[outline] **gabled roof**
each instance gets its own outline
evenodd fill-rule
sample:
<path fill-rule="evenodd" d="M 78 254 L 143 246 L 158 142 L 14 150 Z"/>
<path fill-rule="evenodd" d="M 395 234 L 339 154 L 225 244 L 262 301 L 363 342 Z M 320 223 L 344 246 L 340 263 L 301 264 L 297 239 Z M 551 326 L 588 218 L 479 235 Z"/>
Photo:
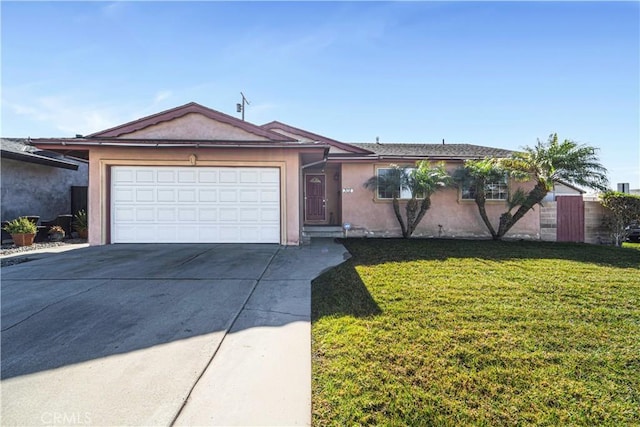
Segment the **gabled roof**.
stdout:
<path fill-rule="evenodd" d="M 296 140 L 275 132 L 272 132 L 259 126 L 255 125 L 201 105 L 191 101 L 190 103 L 164 111 L 108 129 L 88 135 L 85 138 L 89 139 L 94 138 L 114 138 L 140 130 L 160 123 L 169 121 L 186 115 L 192 113 L 200 114 L 210 119 L 236 127 L 250 133 L 267 139 L 276 142 L 296 142 Z"/>
<path fill-rule="evenodd" d="M 24 138 L 0 138 L 0 156 L 3 158 L 21 161 L 64 169 L 75 170 L 79 167 L 77 163 L 61 158 L 58 154 L 51 152 L 37 149 L 29 144 L 29 140 Z"/>
<path fill-rule="evenodd" d="M 433 144 L 411 143 L 350 143 L 351 146 L 357 147 L 374 153 L 381 157 L 418 157 L 462 159 L 469 159 L 489 157 L 507 157 L 512 154 L 512 151 L 504 149 L 468 144 Z"/>
<path fill-rule="evenodd" d="M 587 191 L 581 188 L 562 180 L 555 180 L 555 183 L 560 184 L 562 185 L 578 192 L 581 194 L 586 194 Z"/>
<path fill-rule="evenodd" d="M 292 134 L 301 136 L 308 139 L 325 143 L 340 149 L 354 153 L 367 154 L 371 154 L 371 152 L 365 149 L 341 142 L 327 137 L 294 127 L 278 121 L 273 121 L 259 126 L 262 128 L 277 132 L 278 129 Z"/>
<path fill-rule="evenodd" d="M 33 144 L 44 149 L 55 149 L 60 150 L 60 146 L 65 146 L 67 150 L 86 150 L 90 146 L 171 147 L 227 147 L 250 148 L 321 148 L 328 150 L 331 146 L 338 150 L 329 151 L 328 160 L 371 161 L 386 159 L 453 159 L 460 160 L 490 157 L 506 157 L 512 154 L 510 150 L 467 144 L 381 143 L 346 143 L 276 121 L 259 126 L 244 121 L 193 102 L 164 111 L 115 127 L 83 137 L 69 138 L 41 138 L 33 140 Z M 201 134 L 199 126 L 203 126 L 207 132 Z"/>

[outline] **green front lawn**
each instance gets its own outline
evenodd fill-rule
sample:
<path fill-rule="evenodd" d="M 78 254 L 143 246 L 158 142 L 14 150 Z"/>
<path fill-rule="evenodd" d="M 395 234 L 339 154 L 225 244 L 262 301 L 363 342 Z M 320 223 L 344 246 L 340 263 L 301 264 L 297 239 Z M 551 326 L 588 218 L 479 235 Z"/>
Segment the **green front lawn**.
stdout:
<path fill-rule="evenodd" d="M 578 244 L 444 240 L 368 240 L 348 240 L 344 241 L 353 258 L 315 280 L 312 286 L 313 384 L 313 425 L 530 425 L 640 425 L 640 251 L 638 247 L 618 248 Z"/>

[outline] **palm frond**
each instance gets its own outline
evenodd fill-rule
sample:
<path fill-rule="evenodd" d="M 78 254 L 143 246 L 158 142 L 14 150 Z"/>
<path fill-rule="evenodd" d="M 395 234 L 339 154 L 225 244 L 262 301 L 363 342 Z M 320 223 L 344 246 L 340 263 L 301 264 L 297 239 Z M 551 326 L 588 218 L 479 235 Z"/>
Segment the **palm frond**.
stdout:
<path fill-rule="evenodd" d="M 569 140 L 559 141 L 556 134 L 551 134 L 547 142 L 543 144 L 539 139 L 535 147 L 525 147 L 522 152 L 514 154 L 507 164 L 511 170 L 523 170 L 527 167 L 539 183 L 543 183 L 547 189 L 551 189 L 555 181 L 562 181 L 599 190 L 606 190 L 608 186 L 607 171 L 598 159 L 596 148 Z"/>

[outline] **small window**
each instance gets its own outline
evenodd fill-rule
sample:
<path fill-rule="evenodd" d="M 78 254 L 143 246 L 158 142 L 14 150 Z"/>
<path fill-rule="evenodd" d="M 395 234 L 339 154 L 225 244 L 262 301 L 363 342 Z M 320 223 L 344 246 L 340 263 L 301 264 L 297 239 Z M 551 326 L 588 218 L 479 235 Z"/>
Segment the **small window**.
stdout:
<path fill-rule="evenodd" d="M 411 194 L 410 189 L 404 186 L 400 187 L 394 191 L 390 189 L 383 188 L 378 185 L 377 194 L 377 199 L 393 199 L 394 194 L 392 193 L 396 192 L 398 196 L 398 199 L 411 199 Z M 387 174 L 392 173 L 392 168 L 377 168 L 377 174 L 378 178 L 380 178 Z M 411 173 L 416 168 L 406 168 L 406 173 Z M 420 195 L 417 196 L 420 197 Z"/>
<path fill-rule="evenodd" d="M 508 185 L 505 179 L 501 181 L 488 183 L 485 187 L 486 195 L 486 200 L 508 200 Z M 469 185 L 463 185 L 461 192 L 461 198 L 464 200 L 475 200 L 475 186 Z"/>

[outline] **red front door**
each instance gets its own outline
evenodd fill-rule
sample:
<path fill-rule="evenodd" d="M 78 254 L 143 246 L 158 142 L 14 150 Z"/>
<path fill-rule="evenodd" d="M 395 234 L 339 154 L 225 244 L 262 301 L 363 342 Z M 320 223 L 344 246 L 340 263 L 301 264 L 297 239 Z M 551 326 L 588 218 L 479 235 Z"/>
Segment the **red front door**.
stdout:
<path fill-rule="evenodd" d="M 305 176 L 305 221 L 326 221 L 326 216 L 325 182 L 326 178 L 324 174 L 309 174 Z"/>

